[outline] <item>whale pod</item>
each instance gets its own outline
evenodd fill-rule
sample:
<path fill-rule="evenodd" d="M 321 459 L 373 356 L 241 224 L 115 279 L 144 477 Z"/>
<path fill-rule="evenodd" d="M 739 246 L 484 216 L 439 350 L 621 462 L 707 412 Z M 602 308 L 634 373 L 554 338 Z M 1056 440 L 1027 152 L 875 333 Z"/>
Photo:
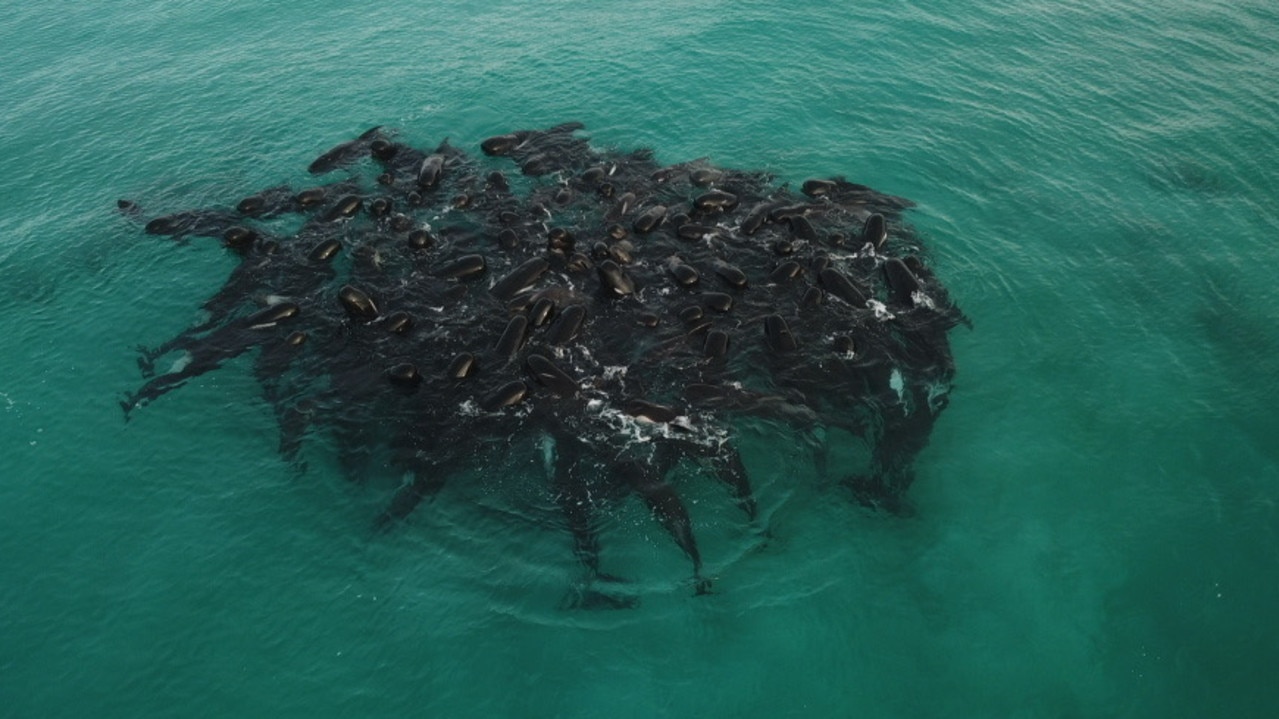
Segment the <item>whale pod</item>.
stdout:
<path fill-rule="evenodd" d="M 706 591 L 689 509 L 667 478 L 687 458 L 708 469 L 751 519 L 758 512 L 734 431 L 737 420 L 796 435 L 824 425 L 867 445 L 846 457 L 856 500 L 891 509 L 912 481 L 911 462 L 926 443 L 955 371 L 946 333 L 964 320 L 936 276 L 919 259 L 926 250 L 901 213 L 906 202 L 836 178 L 778 185 L 766 173 L 716 168 L 706 158 L 663 167 L 651 150 L 594 149 L 569 125 L 490 136 L 480 148 L 500 161 L 447 145 L 415 148 L 378 131 L 333 147 L 308 168 L 315 173 L 358 162 L 349 176 L 314 187 L 276 185 L 234 202 L 152 218 L 150 234 L 208 237 L 234 251 L 222 288 L 205 302 L 203 317 L 161 346 L 140 349 L 145 384 L 123 404 L 126 413 L 244 354 L 280 426 L 280 453 L 294 463 L 304 436 L 326 436 L 349 472 L 371 456 L 406 478 L 376 521 L 380 529 L 405 516 L 474 463 L 516 467 L 541 460 L 585 574 L 575 606 L 630 607 L 648 582 L 623 587 L 600 566 L 598 516 L 605 504 L 639 498 L 693 562 L 697 591 Z M 158 360 L 181 353 L 183 360 L 157 378 Z M 120 209 L 145 222 L 135 204 Z"/>

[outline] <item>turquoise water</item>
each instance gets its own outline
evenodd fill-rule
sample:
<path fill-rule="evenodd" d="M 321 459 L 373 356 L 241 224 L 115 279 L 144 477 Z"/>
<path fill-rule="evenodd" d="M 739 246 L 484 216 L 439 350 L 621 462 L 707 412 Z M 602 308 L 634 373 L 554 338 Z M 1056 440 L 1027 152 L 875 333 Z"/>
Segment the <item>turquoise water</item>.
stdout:
<path fill-rule="evenodd" d="M 920 3 L 841 8 L 832 3 L 602 2 L 309 4 L 265 9 L 258 3 L 48 3 L 9 8 L 0 22 L 0 268 L 0 716 L 225 716 L 230 715 L 1033 717 L 1279 716 L 1279 345 L 1279 199 L 1279 8 L 1266 2 Z M 707 156 L 724 166 L 766 169 L 791 182 L 835 173 L 918 202 L 911 219 L 931 244 L 933 264 L 976 326 L 954 333 L 958 386 L 918 466 L 911 518 L 870 514 L 821 481 L 789 441 L 745 426 L 742 449 L 774 537 L 762 547 L 715 485 L 690 481 L 686 493 L 717 594 L 689 597 L 686 562 L 637 505 L 623 508 L 604 531 L 608 563 L 638 581 L 644 603 L 630 612 L 571 612 L 558 607 L 575 569 L 567 535 L 543 528 L 524 494 L 459 481 L 399 534 L 372 539 L 366 529 L 386 493 L 347 484 L 324 446 L 308 447 L 309 472 L 299 476 L 276 456 L 274 420 L 243 360 L 201 378 L 123 422 L 117 400 L 139 383 L 134 345 L 159 343 L 192 322 L 234 262 L 208 241 L 179 246 L 146 235 L 113 211 L 120 196 L 162 211 L 229 202 L 267 185 L 306 182 L 305 167 L 318 153 L 376 123 L 397 127 L 418 146 L 447 137 L 472 149 L 489 134 L 579 120 L 599 146 L 651 146 L 665 163 Z M 534 488 L 540 467 L 509 467 Z"/>

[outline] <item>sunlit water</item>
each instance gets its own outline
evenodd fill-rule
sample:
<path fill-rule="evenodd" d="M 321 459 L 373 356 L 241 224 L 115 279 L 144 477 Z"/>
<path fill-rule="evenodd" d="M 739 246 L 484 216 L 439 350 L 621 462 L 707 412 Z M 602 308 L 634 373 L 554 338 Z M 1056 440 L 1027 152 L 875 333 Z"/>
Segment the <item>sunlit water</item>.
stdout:
<path fill-rule="evenodd" d="M 0 338 L 0 715 L 11 716 L 839 716 L 1256 716 L 1279 716 L 1279 411 L 1279 199 L 1279 9 L 1269 3 L 919 3 L 850 8 L 835 3 L 609 2 L 308 4 L 286 9 L 254 3 L 48 3 L 8 8 L 0 22 Z M 599 146 L 651 147 L 665 163 L 707 156 L 722 166 L 765 169 L 790 182 L 836 174 L 918 202 L 910 218 L 930 243 L 932 263 L 975 325 L 954 334 L 958 384 L 919 466 L 909 519 L 867 512 L 820 479 L 793 438 L 738 428 L 772 539 L 743 524 L 720 486 L 690 474 L 681 478 L 717 594 L 691 597 L 686 561 L 638 503 L 621 507 L 604 528 L 605 561 L 643 596 L 635 610 L 591 613 L 560 608 L 577 569 L 536 465 L 503 467 L 507 481 L 462 476 L 393 536 L 368 532 L 392 478 L 352 486 L 323 442 L 307 447 L 308 472 L 298 475 L 276 455 L 274 418 L 241 359 L 123 420 L 118 399 L 139 383 L 134 346 L 157 343 L 188 326 L 234 262 L 212 241 L 177 245 L 149 236 L 113 211 L 120 196 L 160 211 L 229 203 L 261 187 L 305 180 L 315 154 L 375 123 L 400 128 L 408 142 L 474 147 L 489 134 L 579 120 Z"/>

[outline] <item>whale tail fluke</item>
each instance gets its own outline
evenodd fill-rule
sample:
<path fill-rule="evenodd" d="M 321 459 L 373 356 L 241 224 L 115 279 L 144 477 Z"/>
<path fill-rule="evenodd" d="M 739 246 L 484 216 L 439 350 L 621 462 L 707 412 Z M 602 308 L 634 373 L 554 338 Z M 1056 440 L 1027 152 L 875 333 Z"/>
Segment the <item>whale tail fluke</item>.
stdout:
<path fill-rule="evenodd" d="M 602 589 L 597 587 L 595 582 L 589 582 L 571 587 L 561 604 L 561 608 L 567 610 L 585 610 L 589 611 L 634 609 L 640 605 L 640 598 L 636 595 L 612 589 Z M 611 584 L 620 584 L 622 580 L 614 578 L 607 580 L 602 576 L 595 579 Z"/>

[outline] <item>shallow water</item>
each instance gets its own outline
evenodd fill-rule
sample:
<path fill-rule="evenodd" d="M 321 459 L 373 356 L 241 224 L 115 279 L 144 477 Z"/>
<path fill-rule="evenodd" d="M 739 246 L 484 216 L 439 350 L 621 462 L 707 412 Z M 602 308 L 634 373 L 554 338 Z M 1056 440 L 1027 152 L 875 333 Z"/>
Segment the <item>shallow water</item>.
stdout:
<path fill-rule="evenodd" d="M 0 23 L 0 198 L 0 441 L 0 716 L 428 713 L 441 716 L 1276 716 L 1279 622 L 1279 293 L 1271 279 L 1279 257 L 1279 10 L 1267 3 L 970 3 L 964 10 L 937 1 L 846 10 L 827 3 L 601 3 L 383 3 L 371 9 L 335 1 L 264 10 L 256 3 L 48 4 L 10 8 Z M 572 612 L 559 608 L 575 571 L 567 535 L 549 530 L 540 467 L 513 467 L 506 483 L 463 477 L 392 538 L 368 535 L 388 485 L 350 486 L 324 445 L 309 446 L 302 476 L 277 458 L 273 417 L 241 360 L 122 420 L 118 399 L 138 383 L 134 346 L 158 343 L 188 325 L 234 263 L 212 242 L 177 246 L 147 235 L 113 211 L 120 196 L 158 212 L 230 202 L 264 186 L 303 182 L 316 154 L 376 123 L 400 128 L 408 142 L 474 147 L 487 135 L 578 119 L 598 146 L 652 147 L 665 163 L 707 156 L 722 166 L 766 169 L 790 183 L 836 174 L 918 202 L 910 218 L 930 243 L 932 263 L 975 326 L 954 332 L 958 386 L 918 466 L 909 519 L 870 513 L 819 480 L 793 439 L 742 426 L 742 449 L 773 535 L 767 542 L 740 521 L 718 485 L 690 480 L 686 492 L 717 594 L 690 597 L 686 561 L 639 506 L 624 506 L 604 530 L 606 562 L 633 581 L 644 602 L 629 612 Z"/>

